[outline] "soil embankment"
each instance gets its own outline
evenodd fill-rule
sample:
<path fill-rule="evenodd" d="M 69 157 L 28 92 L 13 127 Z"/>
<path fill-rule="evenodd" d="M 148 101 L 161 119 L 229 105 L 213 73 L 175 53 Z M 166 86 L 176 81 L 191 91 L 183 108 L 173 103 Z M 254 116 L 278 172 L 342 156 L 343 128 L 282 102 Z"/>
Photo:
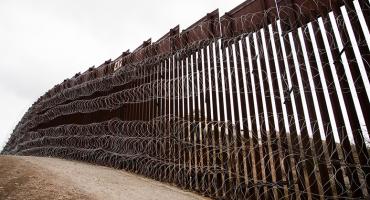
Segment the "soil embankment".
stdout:
<path fill-rule="evenodd" d="M 163 200 L 167 199 L 176 200 L 193 200 L 207 199 L 198 195 L 188 192 L 183 191 L 177 188 L 121 170 L 74 161 L 52 158 L 13 156 L 0 156 L 0 199 L 8 200 L 13 199 L 38 199 L 77 199 L 88 200 L 92 199 L 117 200 Z"/>

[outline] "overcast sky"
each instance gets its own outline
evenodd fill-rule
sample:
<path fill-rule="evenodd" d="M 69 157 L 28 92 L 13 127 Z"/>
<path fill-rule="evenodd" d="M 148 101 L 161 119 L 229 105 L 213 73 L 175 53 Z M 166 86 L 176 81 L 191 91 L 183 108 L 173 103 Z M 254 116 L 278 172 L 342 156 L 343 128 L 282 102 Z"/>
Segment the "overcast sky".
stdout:
<path fill-rule="evenodd" d="M 15 126 L 32 103 L 49 89 L 78 72 L 83 71 L 94 65 L 98 66 L 106 60 L 115 58 L 128 49 L 134 49 L 149 38 L 155 41 L 179 23 L 180 29 L 184 29 L 208 13 L 219 7 L 221 15 L 244 1 L 241 0 L 116 0 L 0 0 L 0 151 L 6 142 Z"/>

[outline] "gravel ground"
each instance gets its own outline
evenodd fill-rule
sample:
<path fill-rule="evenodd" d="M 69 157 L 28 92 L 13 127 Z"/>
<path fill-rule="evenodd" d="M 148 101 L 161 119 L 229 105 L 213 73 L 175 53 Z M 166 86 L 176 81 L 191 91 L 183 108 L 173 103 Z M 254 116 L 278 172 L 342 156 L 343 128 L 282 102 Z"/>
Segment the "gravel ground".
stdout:
<path fill-rule="evenodd" d="M 188 192 L 183 191 L 177 188 L 140 176 L 120 170 L 73 161 L 61 160 L 63 159 L 22 156 L 0 156 L 0 199 L 8 200 L 15 199 L 33 199 L 75 199 L 120 200 L 193 200 L 208 199 L 201 196 Z"/>

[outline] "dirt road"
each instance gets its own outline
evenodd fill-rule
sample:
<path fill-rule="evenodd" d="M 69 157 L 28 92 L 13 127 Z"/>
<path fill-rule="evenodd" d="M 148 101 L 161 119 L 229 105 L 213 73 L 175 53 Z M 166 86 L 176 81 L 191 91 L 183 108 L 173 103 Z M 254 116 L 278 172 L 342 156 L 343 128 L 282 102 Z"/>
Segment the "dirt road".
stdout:
<path fill-rule="evenodd" d="M 14 199 L 36 199 L 79 199 L 88 200 L 92 199 L 103 200 L 163 200 L 167 199 L 172 200 L 200 200 L 205 198 L 192 193 L 183 191 L 174 187 L 121 170 L 112 169 L 107 167 L 92 165 L 80 162 L 63 160 L 54 158 L 28 157 L 12 156 L 0 156 L 0 199 L 5 199 L 9 200 Z"/>

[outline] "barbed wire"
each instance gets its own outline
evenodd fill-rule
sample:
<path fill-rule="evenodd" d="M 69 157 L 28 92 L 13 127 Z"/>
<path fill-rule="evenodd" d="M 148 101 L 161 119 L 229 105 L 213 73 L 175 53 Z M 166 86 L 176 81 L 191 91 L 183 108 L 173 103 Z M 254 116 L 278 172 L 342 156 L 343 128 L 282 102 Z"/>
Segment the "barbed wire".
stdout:
<path fill-rule="evenodd" d="M 366 37 L 366 25 L 370 20 L 365 16 L 365 22 L 358 23 L 362 13 L 369 13 L 368 3 L 345 1 L 342 7 L 334 4 L 329 7 L 322 1 L 308 1 L 300 5 L 283 6 L 235 17 L 230 13 L 220 19 L 210 18 L 184 31 L 179 35 L 170 36 L 138 50 L 116 62 L 123 65 L 112 73 L 99 78 L 78 76 L 74 80 L 55 87 L 33 104 L 15 128 L 3 152 L 8 154 L 50 156 L 85 161 L 131 171 L 215 198 L 222 199 L 365 199 L 369 197 L 370 167 L 370 153 L 368 97 L 370 47 Z M 312 10 L 312 2 L 318 10 Z M 362 10 L 355 9 L 358 3 Z M 215 31 L 219 26 L 222 32 Z"/>

